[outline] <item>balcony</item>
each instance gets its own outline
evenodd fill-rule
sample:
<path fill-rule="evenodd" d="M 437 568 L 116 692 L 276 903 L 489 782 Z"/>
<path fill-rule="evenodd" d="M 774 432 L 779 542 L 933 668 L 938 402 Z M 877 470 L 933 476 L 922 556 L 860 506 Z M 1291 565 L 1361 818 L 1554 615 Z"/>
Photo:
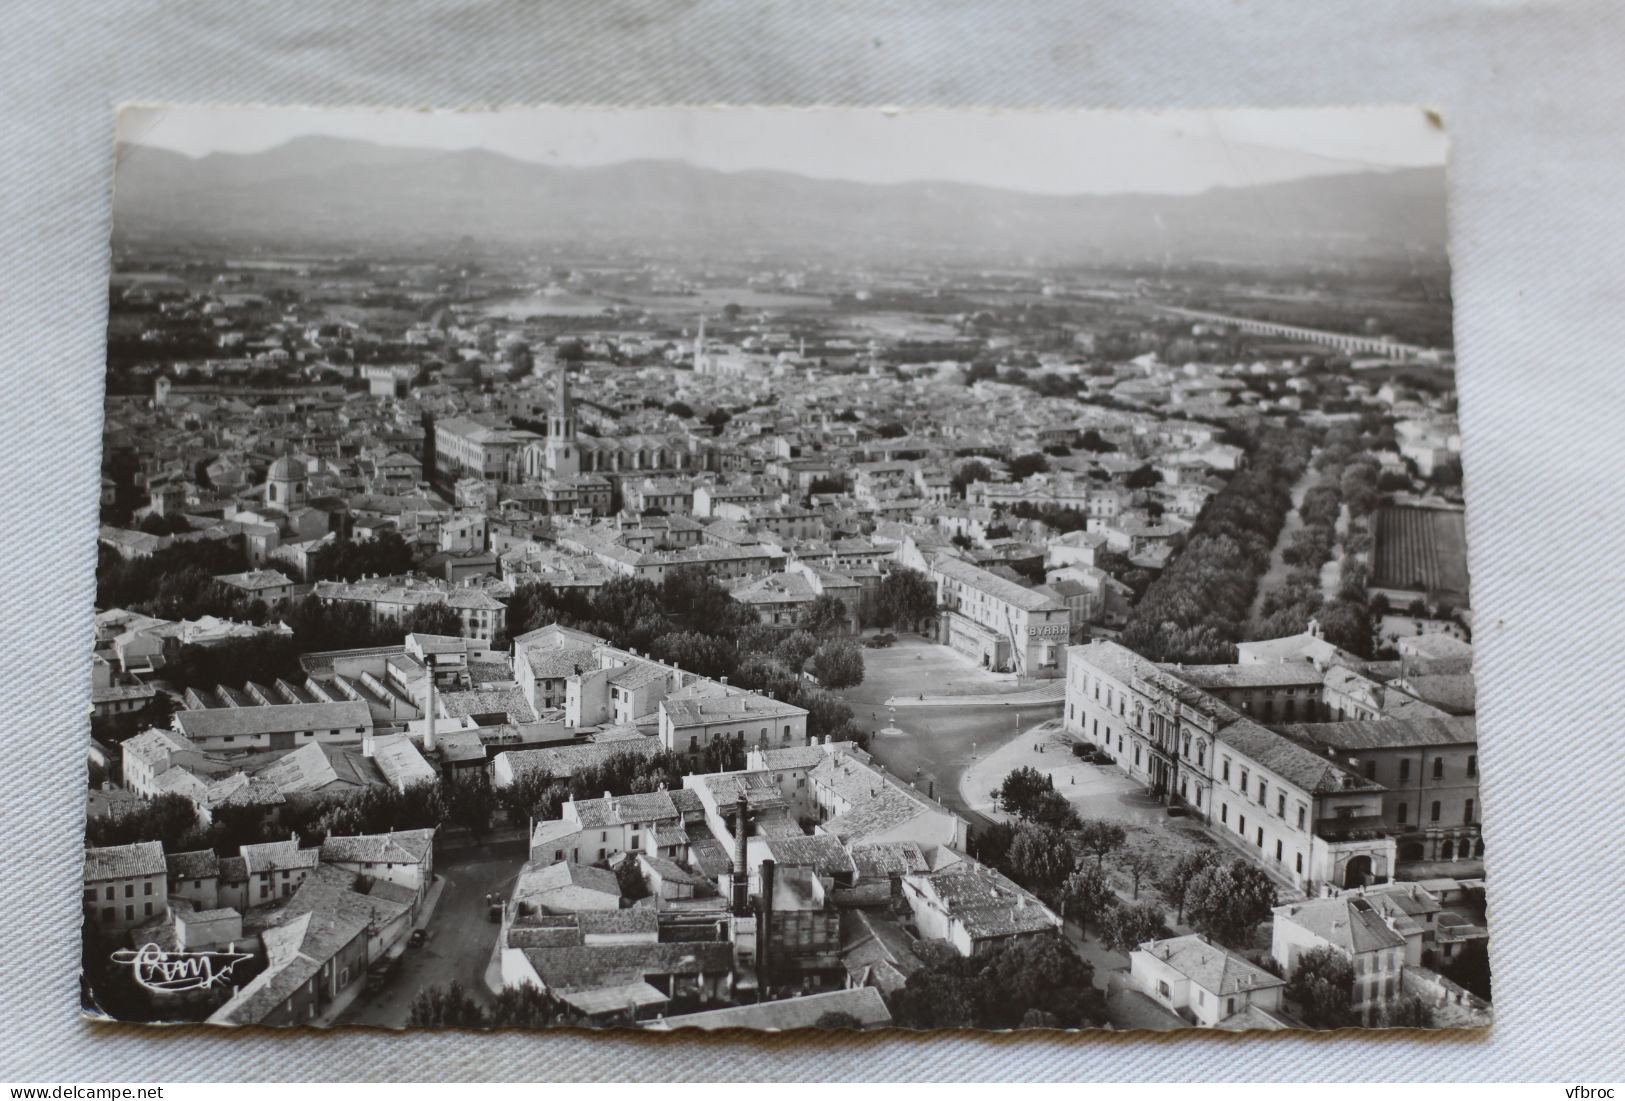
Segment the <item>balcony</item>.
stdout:
<path fill-rule="evenodd" d="M 1362 816 L 1326 817 L 1315 819 L 1313 829 L 1315 835 L 1331 843 L 1377 840 L 1393 836 L 1395 832 L 1380 814 Z"/>

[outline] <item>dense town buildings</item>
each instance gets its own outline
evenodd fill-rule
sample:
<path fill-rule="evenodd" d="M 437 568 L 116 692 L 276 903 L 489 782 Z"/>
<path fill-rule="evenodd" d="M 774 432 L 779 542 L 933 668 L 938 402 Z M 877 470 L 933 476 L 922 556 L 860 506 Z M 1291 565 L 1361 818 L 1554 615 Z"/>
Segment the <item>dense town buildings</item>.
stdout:
<path fill-rule="evenodd" d="M 112 321 L 93 671 L 92 830 L 83 879 L 87 929 L 123 966 L 147 950 L 236 963 L 231 984 L 185 1004 L 152 990 L 157 1010 L 230 1024 L 376 1023 L 455 980 L 485 1001 L 537 997 L 555 1022 L 680 1028 L 884 1025 L 919 973 L 955 960 L 1046 959 L 1104 931 L 1065 919 L 1078 852 L 1049 884 L 1011 857 L 1012 815 L 963 788 L 972 763 L 1014 746 L 1084 758 L 1112 799 L 1053 788 L 1086 817 L 1169 818 L 1163 837 L 1260 868 L 1277 894 L 1249 945 L 1165 925 L 1119 942 L 1107 1018 L 1241 1030 L 1301 1025 L 1291 979 L 1307 953 L 1326 948 L 1350 961 L 1353 1012 L 1372 1023 L 1417 997 L 1470 1018 L 1484 1008 L 1440 971 L 1481 949 L 1484 850 L 1459 448 L 1447 354 L 1357 323 L 1284 325 L 1181 304 L 1281 289 L 1179 277 L 820 263 L 690 265 L 656 258 L 320 258 L 258 268 L 120 251 Z M 1140 614 L 1155 586 L 1179 581 L 1189 553 L 1207 570 L 1161 624 Z M 439 936 L 433 983 L 391 976 L 414 942 Z M 1290 541 L 1336 481 L 1318 559 Z M 1190 609 L 1241 589 L 1242 615 L 1216 626 Z M 1236 488 L 1269 484 L 1238 511 L 1282 513 L 1237 536 Z M 1125 910 L 1164 889 L 1118 876 L 1107 883 Z M 1319 289 L 1298 295 L 1299 312 L 1346 310 Z M 117 833 L 142 822 L 174 843 Z"/>
<path fill-rule="evenodd" d="M 1114 642 L 1093 642 L 1068 652 L 1066 727 L 1115 756 L 1118 765 L 1164 801 L 1184 807 L 1292 886 L 1311 894 L 1326 885 L 1352 888 L 1396 878 L 1402 864 L 1444 865 L 1463 874 L 1481 874 L 1483 846 L 1478 834 L 1476 727 L 1472 717 L 1452 717 L 1406 691 L 1393 663 L 1350 661 L 1348 665 L 1294 660 L 1225 666 L 1176 666 L 1151 664 Z M 1356 717 L 1345 717 L 1357 681 Z"/>

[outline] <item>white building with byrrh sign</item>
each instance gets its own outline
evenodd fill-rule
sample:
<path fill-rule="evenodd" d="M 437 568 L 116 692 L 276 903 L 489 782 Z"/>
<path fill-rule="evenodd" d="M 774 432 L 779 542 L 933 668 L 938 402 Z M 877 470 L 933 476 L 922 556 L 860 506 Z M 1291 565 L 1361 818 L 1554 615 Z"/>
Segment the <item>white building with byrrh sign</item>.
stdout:
<path fill-rule="evenodd" d="M 1031 677 L 1061 677 L 1071 628 L 1071 610 L 1052 595 L 1030 589 L 946 553 L 924 555 L 910 537 L 898 551 L 902 564 L 924 571 L 937 587 L 937 640 L 967 656 L 985 669 Z"/>

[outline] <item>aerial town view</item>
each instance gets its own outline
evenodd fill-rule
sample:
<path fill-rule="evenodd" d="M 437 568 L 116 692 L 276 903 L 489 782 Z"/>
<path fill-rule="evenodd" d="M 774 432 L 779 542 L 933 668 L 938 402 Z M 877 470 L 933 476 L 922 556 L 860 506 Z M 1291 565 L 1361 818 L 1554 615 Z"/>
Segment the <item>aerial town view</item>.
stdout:
<path fill-rule="evenodd" d="M 1491 1014 L 1469 581 L 1446 239 L 1444 141 L 1415 112 L 1221 112 L 1191 126 L 1173 116 L 562 110 L 465 115 L 134 108 L 121 116 L 112 237 L 84 864 L 83 1012 L 128 1021 L 315 1027 L 1246 1030 L 1485 1027 Z"/>

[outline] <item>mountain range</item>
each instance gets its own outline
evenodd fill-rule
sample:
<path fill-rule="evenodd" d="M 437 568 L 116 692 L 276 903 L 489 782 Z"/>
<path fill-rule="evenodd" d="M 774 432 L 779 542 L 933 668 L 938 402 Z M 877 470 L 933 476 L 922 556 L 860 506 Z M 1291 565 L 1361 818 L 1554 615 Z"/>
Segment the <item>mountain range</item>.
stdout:
<path fill-rule="evenodd" d="M 878 184 L 814 178 L 775 171 L 725 172 L 677 161 L 634 161 L 583 167 L 538 164 L 479 149 L 447 151 L 388 147 L 347 139 L 311 136 L 259 152 L 193 157 L 148 145 L 120 145 L 114 199 L 114 234 L 127 239 L 398 249 L 470 238 L 514 247 L 587 246 L 652 255 L 961 259 L 981 262 L 1016 259 L 1058 263 L 1115 260 L 1294 262 L 1316 263 L 1365 260 L 1443 262 L 1446 236 L 1445 175 L 1442 167 L 1316 175 L 1282 183 L 1211 190 L 1191 195 L 1140 194 L 1052 196 L 940 181 Z"/>

